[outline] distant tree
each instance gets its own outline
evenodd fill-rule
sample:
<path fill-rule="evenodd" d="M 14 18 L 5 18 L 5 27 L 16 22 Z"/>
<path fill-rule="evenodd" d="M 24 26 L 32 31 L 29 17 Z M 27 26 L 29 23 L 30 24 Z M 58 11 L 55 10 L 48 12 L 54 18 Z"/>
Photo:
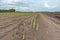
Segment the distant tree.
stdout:
<path fill-rule="evenodd" d="M 15 12 L 15 9 L 10 9 L 8 10 L 0 10 L 0 12 Z"/>
<path fill-rule="evenodd" d="M 15 12 L 15 9 L 9 9 L 10 12 Z"/>

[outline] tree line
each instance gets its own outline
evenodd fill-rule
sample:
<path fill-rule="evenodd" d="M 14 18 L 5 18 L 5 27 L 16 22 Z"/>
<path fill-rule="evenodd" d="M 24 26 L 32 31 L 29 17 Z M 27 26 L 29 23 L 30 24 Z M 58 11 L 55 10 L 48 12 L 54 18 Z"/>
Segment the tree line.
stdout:
<path fill-rule="evenodd" d="M 10 9 L 6 10 L 0 9 L 0 12 L 15 12 L 15 9 Z"/>

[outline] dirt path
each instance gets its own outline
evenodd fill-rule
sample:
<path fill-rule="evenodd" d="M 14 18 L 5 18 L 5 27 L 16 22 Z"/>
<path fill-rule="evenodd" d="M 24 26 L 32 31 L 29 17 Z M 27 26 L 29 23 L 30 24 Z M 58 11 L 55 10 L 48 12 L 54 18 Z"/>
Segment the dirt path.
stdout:
<path fill-rule="evenodd" d="M 58 24 L 58 20 L 57 20 L 54 18 L 47 15 L 41 14 L 40 15 L 41 19 L 40 17 L 40 25 L 41 23 L 40 28 L 42 35 L 41 40 L 60 40 L 60 24 Z M 59 22 L 60 22 L 60 21 L 59 20 Z"/>

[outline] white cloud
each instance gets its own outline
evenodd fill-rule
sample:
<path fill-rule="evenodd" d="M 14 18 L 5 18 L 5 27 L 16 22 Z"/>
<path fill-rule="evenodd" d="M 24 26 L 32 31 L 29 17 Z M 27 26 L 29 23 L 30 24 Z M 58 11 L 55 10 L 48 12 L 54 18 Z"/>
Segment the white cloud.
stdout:
<path fill-rule="evenodd" d="M 45 2 L 44 6 L 46 7 L 50 7 L 47 2 L 46 4 Z"/>
<path fill-rule="evenodd" d="M 56 5 L 51 5 L 47 2 L 45 2 L 44 5 L 44 7 L 49 8 L 54 8 L 58 6 Z"/>
<path fill-rule="evenodd" d="M 5 3 L 3 4 L 8 3 L 13 3 L 13 0 L 2 0 L 2 3 Z"/>
<path fill-rule="evenodd" d="M 29 9 L 29 7 L 18 7 L 21 9 Z"/>
<path fill-rule="evenodd" d="M 7 4 L 5 3 L 10 4 L 17 2 L 23 2 L 27 0 L 2 0 L 2 4 Z"/>
<path fill-rule="evenodd" d="M 58 1 L 60 0 L 56 0 L 54 1 Z"/>
<path fill-rule="evenodd" d="M 33 10 L 29 7 L 26 7 L 18 6 L 20 7 L 15 7 L 16 11 L 26 11 Z"/>
<path fill-rule="evenodd" d="M 15 7 L 16 10 L 20 9 L 18 10 L 24 10 L 31 9 L 29 7 L 25 7 L 19 6 L 20 7 Z"/>
<path fill-rule="evenodd" d="M 60 8 L 60 1 L 59 3 L 60 0 L 2 0 L 2 3 L 0 0 L 0 8 L 2 5 L 2 9 L 4 6 L 4 10 L 6 8 L 14 8 L 18 10 L 23 10 L 21 11 L 26 10 L 37 10 L 35 11 L 42 9 L 43 10 L 48 9 L 59 8 Z M 23 6 L 23 7 L 22 8 L 22 6 Z M 44 9 L 44 8 L 45 8 L 46 9 Z"/>
<path fill-rule="evenodd" d="M 14 0 L 14 2 L 23 2 L 25 0 Z"/>

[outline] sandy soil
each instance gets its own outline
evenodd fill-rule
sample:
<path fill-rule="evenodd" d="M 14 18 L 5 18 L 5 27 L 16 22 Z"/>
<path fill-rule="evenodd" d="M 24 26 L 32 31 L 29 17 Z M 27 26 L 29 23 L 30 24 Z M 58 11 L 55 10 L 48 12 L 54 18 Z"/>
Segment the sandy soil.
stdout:
<path fill-rule="evenodd" d="M 52 14 L 48 13 L 50 14 L 46 13 L 45 14 L 43 13 L 34 13 L 36 14 L 28 15 L 24 15 L 20 16 L 22 15 L 9 14 L 5 15 L 7 14 L 0 14 L 0 40 L 60 40 L 60 14 L 59 16 L 56 12 L 55 14 L 53 13 L 54 14 L 50 13 Z M 56 15 L 57 15 L 57 16 L 56 17 Z"/>

